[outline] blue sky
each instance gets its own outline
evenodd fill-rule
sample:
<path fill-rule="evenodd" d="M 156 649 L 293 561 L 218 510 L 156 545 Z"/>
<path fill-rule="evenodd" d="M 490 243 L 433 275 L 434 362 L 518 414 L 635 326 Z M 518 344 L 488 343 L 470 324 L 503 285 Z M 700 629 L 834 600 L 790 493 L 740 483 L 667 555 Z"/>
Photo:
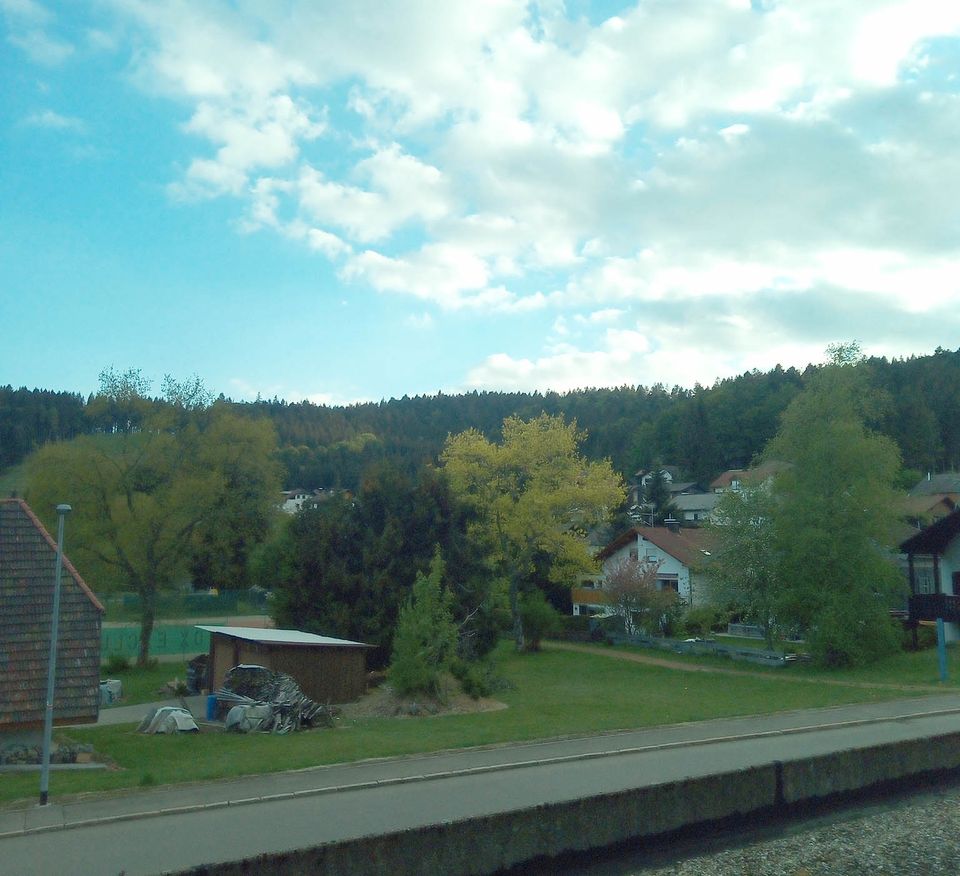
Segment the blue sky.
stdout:
<path fill-rule="evenodd" d="M 819 362 L 828 343 L 858 338 L 868 354 L 898 356 L 960 346 L 960 5 L 934 0 L 731 0 L 612 2 L 364 2 L 101 0 L 65 4 L 0 0 L 0 383 L 92 391 L 103 368 L 138 368 L 154 380 L 198 374 L 216 394 L 339 403 L 422 393 L 664 383 L 691 386 L 749 370 Z"/>

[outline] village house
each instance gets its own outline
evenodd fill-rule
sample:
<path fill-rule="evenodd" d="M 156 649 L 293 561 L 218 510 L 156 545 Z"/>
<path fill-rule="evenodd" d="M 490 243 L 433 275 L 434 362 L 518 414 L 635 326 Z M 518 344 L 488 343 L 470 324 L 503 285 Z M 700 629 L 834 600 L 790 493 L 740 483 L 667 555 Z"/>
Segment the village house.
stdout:
<path fill-rule="evenodd" d="M 0 733 L 30 731 L 42 728 L 44 722 L 57 550 L 56 543 L 23 499 L 0 499 L 0 670 L 4 679 L 0 694 Z M 69 560 L 64 556 L 61 594 L 53 718 L 56 725 L 93 722 L 97 721 L 100 699 L 101 620 L 105 609 Z"/>
<path fill-rule="evenodd" d="M 597 556 L 602 563 L 602 573 L 594 578 L 584 580 L 582 586 L 572 590 L 573 615 L 604 615 L 611 612 L 603 589 L 605 576 L 624 561 L 632 560 L 657 565 L 657 588 L 674 590 L 686 605 L 700 605 L 709 602 L 708 586 L 703 569 L 711 554 L 712 533 L 698 529 L 682 529 L 676 525 L 657 527 L 635 527 L 625 532 L 605 546 Z"/>
<path fill-rule="evenodd" d="M 943 619 L 945 623 L 945 636 L 948 641 L 960 641 L 960 510 L 955 510 L 951 514 L 936 521 L 901 544 L 901 551 L 906 555 L 910 590 L 909 615 L 911 622 Z"/>

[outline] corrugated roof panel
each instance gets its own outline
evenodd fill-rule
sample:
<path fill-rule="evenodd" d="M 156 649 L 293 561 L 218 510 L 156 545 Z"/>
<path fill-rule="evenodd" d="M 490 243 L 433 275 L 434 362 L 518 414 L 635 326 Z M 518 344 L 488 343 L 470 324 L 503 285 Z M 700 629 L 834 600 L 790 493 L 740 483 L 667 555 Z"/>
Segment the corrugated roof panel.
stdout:
<path fill-rule="evenodd" d="M 364 643 L 323 636 L 299 630 L 241 627 L 196 625 L 197 628 L 213 633 L 218 633 L 245 640 L 268 644 L 315 645 L 350 647 L 373 647 Z"/>

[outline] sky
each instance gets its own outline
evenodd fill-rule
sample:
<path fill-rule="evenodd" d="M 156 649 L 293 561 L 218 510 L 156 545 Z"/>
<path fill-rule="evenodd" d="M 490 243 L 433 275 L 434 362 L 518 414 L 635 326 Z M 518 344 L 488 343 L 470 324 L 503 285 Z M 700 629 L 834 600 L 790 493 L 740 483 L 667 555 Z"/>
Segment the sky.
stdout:
<path fill-rule="evenodd" d="M 822 361 L 827 344 L 858 340 L 867 355 L 904 356 L 960 346 L 960 4 L 938 0 L 643 0 L 633 3 L 548 0 L 375 0 L 152 0 L 0 1 L 0 384 L 92 392 L 102 370 L 137 368 L 154 381 L 198 375 L 216 395 L 336 404 L 420 394 L 661 384 L 691 387 L 752 370 Z"/>

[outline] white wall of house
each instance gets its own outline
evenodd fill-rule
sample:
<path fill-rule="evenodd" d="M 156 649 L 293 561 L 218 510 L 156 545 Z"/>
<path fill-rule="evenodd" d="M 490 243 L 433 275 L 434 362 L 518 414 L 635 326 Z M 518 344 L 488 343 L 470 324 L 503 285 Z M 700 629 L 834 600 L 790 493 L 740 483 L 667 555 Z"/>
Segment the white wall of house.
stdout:
<path fill-rule="evenodd" d="M 690 584 L 690 571 L 684 564 L 649 541 L 638 535 L 636 540 L 624 546 L 604 561 L 602 570 L 606 575 L 621 562 L 632 558 L 643 562 L 659 562 L 658 577 L 658 588 L 673 587 L 684 601 L 689 602 L 691 593 Z"/>

